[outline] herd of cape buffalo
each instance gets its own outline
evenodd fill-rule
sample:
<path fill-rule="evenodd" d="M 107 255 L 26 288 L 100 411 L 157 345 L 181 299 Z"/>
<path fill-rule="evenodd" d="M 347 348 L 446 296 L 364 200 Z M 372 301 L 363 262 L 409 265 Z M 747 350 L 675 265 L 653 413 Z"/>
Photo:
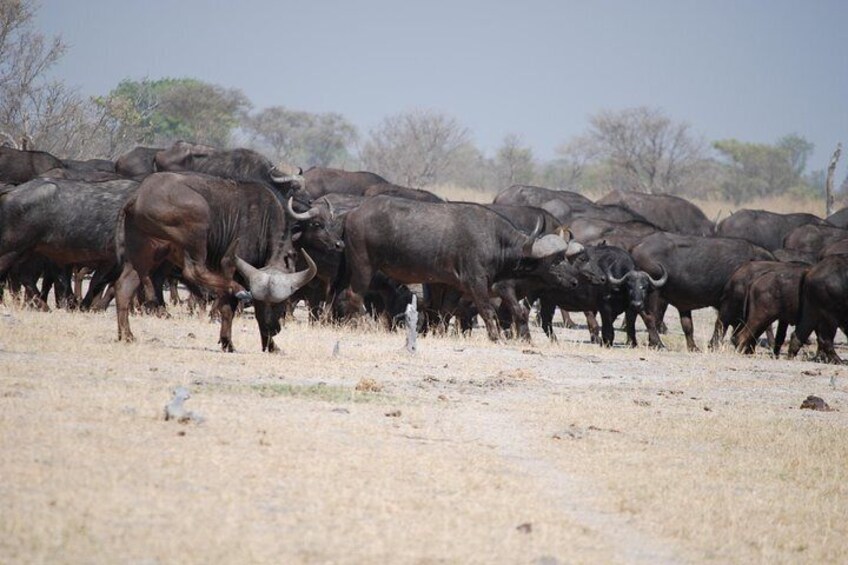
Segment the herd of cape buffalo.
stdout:
<path fill-rule="evenodd" d="M 504 334 L 529 340 L 529 305 L 538 303 L 542 329 L 554 340 L 553 311 L 585 313 L 593 340 L 609 347 L 614 341 L 614 319 L 624 312 L 627 341 L 636 346 L 635 318 L 642 317 L 651 346 L 662 347 L 663 318 L 668 304 L 677 308 L 689 350 L 694 350 L 692 310 L 713 306 L 718 312 L 711 348 L 719 344 L 731 327 L 733 344 L 741 351 L 752 352 L 762 332 L 769 332 L 774 354 L 779 355 L 789 325 L 796 327 L 787 352 L 793 357 L 815 332 L 820 361 L 841 362 L 833 346 L 837 328 L 848 333 L 848 207 L 824 219 L 810 214 L 741 210 L 714 224 L 697 206 L 679 197 L 616 190 L 595 202 L 575 192 L 515 184 L 499 193 L 492 204 L 448 202 L 428 191 L 398 186 L 373 173 L 275 165 L 259 153 L 245 149 L 225 150 L 181 141 L 166 149 L 139 147 L 115 160 L 64 161 L 44 152 L 0 147 L 0 284 L 23 294 L 28 304 L 44 309 L 51 288 L 58 306 L 78 309 L 103 308 L 115 299 L 119 340 L 133 340 L 128 316 L 135 305 L 160 310 L 165 307 L 164 288 L 179 281 L 199 299 L 211 299 L 221 322 L 220 345 L 232 352 L 232 320 L 241 303 L 252 303 L 264 351 L 276 351 L 273 339 L 294 303 L 305 299 L 312 319 L 337 321 L 371 312 L 393 327 L 415 295 L 422 307 L 420 331 L 433 331 L 455 319 L 462 331 L 470 331 L 479 314 L 492 341 Z M 81 296 L 79 277 L 91 273 L 86 294 Z"/>

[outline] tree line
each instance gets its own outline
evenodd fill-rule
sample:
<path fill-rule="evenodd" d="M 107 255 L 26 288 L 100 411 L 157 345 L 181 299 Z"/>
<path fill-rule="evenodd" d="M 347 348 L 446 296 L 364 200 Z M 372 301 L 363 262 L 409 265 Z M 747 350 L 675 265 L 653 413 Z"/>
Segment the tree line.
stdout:
<path fill-rule="evenodd" d="M 305 167 L 318 166 L 370 170 L 404 186 L 423 187 L 447 183 L 493 191 L 519 182 L 595 193 L 618 187 L 645 192 L 728 199 L 738 203 L 759 197 L 788 194 L 801 197 L 820 197 L 823 192 L 825 169 L 807 170 L 814 145 L 797 133 L 790 133 L 770 144 L 727 139 L 709 143 L 685 122 L 674 120 L 658 108 L 642 107 L 600 111 L 590 117 L 586 131 L 562 144 L 553 159 L 539 159 L 517 133 L 507 134 L 493 155 L 487 155 L 473 143 L 472 133 L 455 118 L 438 111 L 418 109 L 388 116 L 364 134 L 339 113 L 315 113 L 279 106 L 256 109 L 244 92 L 192 78 L 125 79 L 103 96 L 86 97 L 60 81 L 48 79 L 48 71 L 67 50 L 60 37 L 47 38 L 35 29 L 33 0 L 0 0 L 0 138 L 0 143 L 24 144 L 67 158 L 115 157 L 138 145 L 166 146 L 180 139 L 221 147 L 244 146 L 259 150 L 272 159 Z M 840 190 L 848 189 L 848 177 Z"/>

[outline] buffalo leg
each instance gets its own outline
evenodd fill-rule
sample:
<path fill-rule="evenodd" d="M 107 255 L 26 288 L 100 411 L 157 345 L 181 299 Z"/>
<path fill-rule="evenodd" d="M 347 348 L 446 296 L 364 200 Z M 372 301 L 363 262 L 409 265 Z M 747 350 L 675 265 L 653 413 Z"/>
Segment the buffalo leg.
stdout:
<path fill-rule="evenodd" d="M 584 312 L 590 337 L 590 343 L 601 343 L 599 325 L 595 316 L 595 313 L 590 311 L 591 312 Z"/>
<path fill-rule="evenodd" d="M 605 305 L 600 311 L 602 324 L 601 331 L 601 340 L 600 342 L 603 347 L 611 347 L 614 342 L 614 325 L 615 317 L 609 307 Z M 587 322 L 589 317 L 587 312 Z M 594 320 L 594 312 L 592 317 Z"/>
<path fill-rule="evenodd" d="M 649 294 L 645 308 L 641 313 L 642 318 L 648 332 L 649 340 L 649 347 L 659 348 L 661 349 L 665 347 L 660 338 L 657 326 L 657 319 L 659 315 L 661 304 L 658 293 L 654 292 Z"/>
<path fill-rule="evenodd" d="M 686 338 L 687 347 L 690 352 L 697 352 L 699 349 L 694 340 L 694 329 L 691 310 L 679 310 L 681 325 L 684 334 Z"/>
<path fill-rule="evenodd" d="M 573 329 L 577 327 L 577 324 L 572 320 L 568 311 L 561 309 L 561 314 L 563 325 L 565 329 Z"/>
<path fill-rule="evenodd" d="M 129 312 L 132 300 L 141 282 L 140 276 L 130 262 L 125 263 L 121 274 L 115 282 L 115 296 L 117 313 L 118 335 L 118 340 L 123 341 L 130 342 L 134 341 L 134 337 L 131 331 L 129 323 Z"/>
<path fill-rule="evenodd" d="M 280 351 L 272 338 L 279 333 L 281 329 L 280 321 L 282 312 L 285 307 L 284 303 L 272 304 L 257 302 L 254 305 L 256 319 L 260 332 L 262 346 L 262 350 L 271 353 L 276 353 Z"/>
<path fill-rule="evenodd" d="M 539 315 L 542 328 L 546 335 L 553 341 L 557 341 L 557 338 L 553 328 L 552 322 L 556 306 L 553 300 L 544 297 L 540 299 L 539 306 Z"/>
<path fill-rule="evenodd" d="M 495 310 L 489 298 L 488 287 L 485 281 L 478 281 L 478 283 L 470 289 L 470 295 L 480 315 L 483 319 L 486 326 L 488 336 L 491 341 L 497 341 L 499 337 L 499 327 Z"/>
<path fill-rule="evenodd" d="M 234 352 L 235 350 L 232 341 L 232 324 L 236 307 L 238 302 L 236 298 L 230 295 L 220 295 L 216 301 L 214 310 L 218 311 L 220 318 L 220 326 L 219 343 L 224 352 Z"/>
<path fill-rule="evenodd" d="M 633 309 L 628 308 L 625 312 L 625 325 L 628 342 L 631 347 L 637 347 L 638 343 L 636 337 L 636 332 L 635 325 L 637 314 Z"/>
<path fill-rule="evenodd" d="M 773 353 L 776 358 L 779 358 L 781 349 L 785 340 L 786 335 L 788 326 L 787 322 L 781 319 L 778 323 L 778 328 L 774 340 Z"/>
<path fill-rule="evenodd" d="M 517 336 L 526 341 L 530 341 L 531 338 L 529 328 L 529 313 L 516 297 L 514 284 L 504 283 L 495 283 L 494 288 L 495 292 L 500 296 L 503 302 L 501 306 L 505 306 L 511 317 L 513 324 L 515 325 Z"/>

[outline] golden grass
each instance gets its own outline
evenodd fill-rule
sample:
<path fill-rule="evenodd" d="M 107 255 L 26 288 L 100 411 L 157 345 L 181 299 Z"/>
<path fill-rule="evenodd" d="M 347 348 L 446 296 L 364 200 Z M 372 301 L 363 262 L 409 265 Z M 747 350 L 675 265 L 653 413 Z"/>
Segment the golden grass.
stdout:
<path fill-rule="evenodd" d="M 678 332 L 667 339 L 672 351 L 601 349 L 586 342 L 585 330 L 563 332 L 559 344 L 548 343 L 534 327 L 534 343 L 490 343 L 480 328 L 468 339 L 452 335 L 422 337 L 415 357 L 405 353 L 403 333 L 387 334 L 366 323 L 357 328 L 309 326 L 302 318 L 286 324 L 277 341 L 285 355 L 261 354 L 255 323 L 248 315 L 234 321 L 235 354 L 217 351 L 217 325 L 176 308 L 171 319 L 131 318 L 138 344 L 115 343 L 115 315 L 28 312 L 8 303 L 0 306 L 0 562 L 155 561 L 278 562 L 530 562 L 549 555 L 563 562 L 700 560 L 737 561 L 840 561 L 848 552 L 844 510 L 848 505 L 848 448 L 843 440 L 848 426 L 848 372 L 843 368 L 720 353 L 686 354 Z M 162 410 L 177 384 L 192 390 L 186 407 L 206 418 L 202 424 L 164 422 Z M 818 414 L 796 409 L 811 391 L 820 394 L 838 411 Z M 711 328 L 711 315 L 701 313 L 695 322 L 701 344 Z"/>

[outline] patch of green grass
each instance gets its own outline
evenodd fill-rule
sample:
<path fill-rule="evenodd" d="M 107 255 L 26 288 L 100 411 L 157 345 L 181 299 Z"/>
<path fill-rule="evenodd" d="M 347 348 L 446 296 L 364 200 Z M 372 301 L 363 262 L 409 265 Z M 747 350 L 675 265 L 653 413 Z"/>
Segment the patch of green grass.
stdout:
<path fill-rule="evenodd" d="M 251 385 L 251 389 L 264 397 L 284 396 L 340 403 L 341 402 L 372 402 L 381 397 L 378 393 L 357 391 L 351 387 L 321 384 L 301 385 L 282 383 L 272 383 L 270 384 L 257 384 Z"/>

